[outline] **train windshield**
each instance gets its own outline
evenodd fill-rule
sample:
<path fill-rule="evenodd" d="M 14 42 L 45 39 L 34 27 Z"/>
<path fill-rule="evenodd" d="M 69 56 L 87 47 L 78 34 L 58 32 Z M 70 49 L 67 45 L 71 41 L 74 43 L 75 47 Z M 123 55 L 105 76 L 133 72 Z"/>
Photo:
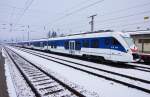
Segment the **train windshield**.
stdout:
<path fill-rule="evenodd" d="M 133 39 L 130 37 L 123 37 L 126 42 L 129 46 L 133 46 L 134 44 Z"/>

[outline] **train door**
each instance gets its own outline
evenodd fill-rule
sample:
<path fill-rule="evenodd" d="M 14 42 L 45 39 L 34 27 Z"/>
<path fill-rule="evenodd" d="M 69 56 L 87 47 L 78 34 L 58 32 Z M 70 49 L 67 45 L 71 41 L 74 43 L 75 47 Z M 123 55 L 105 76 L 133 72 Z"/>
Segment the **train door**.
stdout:
<path fill-rule="evenodd" d="M 40 42 L 40 49 L 43 49 L 44 45 L 43 46 L 43 42 Z"/>
<path fill-rule="evenodd" d="M 69 53 L 71 54 L 75 54 L 75 41 L 69 41 Z"/>
<path fill-rule="evenodd" d="M 47 51 L 49 46 L 48 43 L 48 39 L 46 42 L 46 49 Z"/>

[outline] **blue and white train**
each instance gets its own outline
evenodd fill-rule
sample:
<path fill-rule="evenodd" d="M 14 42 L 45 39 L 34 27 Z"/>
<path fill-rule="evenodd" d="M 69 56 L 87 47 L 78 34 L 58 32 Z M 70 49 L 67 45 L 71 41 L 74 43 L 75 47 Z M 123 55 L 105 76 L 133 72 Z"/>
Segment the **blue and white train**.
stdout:
<path fill-rule="evenodd" d="M 107 60 L 115 62 L 135 62 L 139 60 L 140 60 L 140 58 L 138 54 L 138 50 L 134 43 L 133 43 L 132 39 L 129 34 L 128 34 L 121 32 L 96 32 L 94 33 L 84 33 L 80 34 L 68 35 L 60 37 L 45 39 L 36 40 L 20 42 L 19 41 L 18 45 L 25 46 L 36 49 L 47 50 L 49 50 L 53 52 L 64 53 L 66 54 L 77 55 L 85 57 L 94 57 L 100 60 Z"/>

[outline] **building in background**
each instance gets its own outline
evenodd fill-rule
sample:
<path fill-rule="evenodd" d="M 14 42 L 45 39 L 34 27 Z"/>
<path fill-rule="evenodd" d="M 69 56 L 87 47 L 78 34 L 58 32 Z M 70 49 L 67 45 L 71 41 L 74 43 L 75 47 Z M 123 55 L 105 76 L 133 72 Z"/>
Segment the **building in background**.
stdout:
<path fill-rule="evenodd" d="M 128 32 L 131 36 L 133 38 L 134 42 L 138 48 L 140 52 L 145 53 L 149 53 L 150 55 L 150 30 L 141 30 L 137 31 L 128 31 Z"/>

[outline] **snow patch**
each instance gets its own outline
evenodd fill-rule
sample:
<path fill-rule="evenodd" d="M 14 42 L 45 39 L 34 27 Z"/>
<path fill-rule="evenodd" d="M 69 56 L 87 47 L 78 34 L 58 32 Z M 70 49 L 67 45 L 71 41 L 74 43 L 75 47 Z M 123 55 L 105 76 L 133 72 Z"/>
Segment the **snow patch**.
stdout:
<path fill-rule="evenodd" d="M 8 91 L 9 95 L 9 97 L 17 97 L 15 88 L 13 84 L 13 83 L 10 72 L 8 65 L 9 63 L 7 58 L 6 55 L 5 56 L 3 49 L 2 52 L 3 57 L 5 57 L 5 65 L 4 63 L 5 69 L 5 73 L 7 86 Z"/>
<path fill-rule="evenodd" d="M 3 54 L 5 58 L 6 76 L 7 82 L 8 92 L 10 97 L 35 97 L 35 96 L 31 89 L 26 82 L 16 67 L 12 62 L 12 60 L 11 62 L 8 56 L 7 58 L 7 55 L 5 51 L 3 49 Z"/>

